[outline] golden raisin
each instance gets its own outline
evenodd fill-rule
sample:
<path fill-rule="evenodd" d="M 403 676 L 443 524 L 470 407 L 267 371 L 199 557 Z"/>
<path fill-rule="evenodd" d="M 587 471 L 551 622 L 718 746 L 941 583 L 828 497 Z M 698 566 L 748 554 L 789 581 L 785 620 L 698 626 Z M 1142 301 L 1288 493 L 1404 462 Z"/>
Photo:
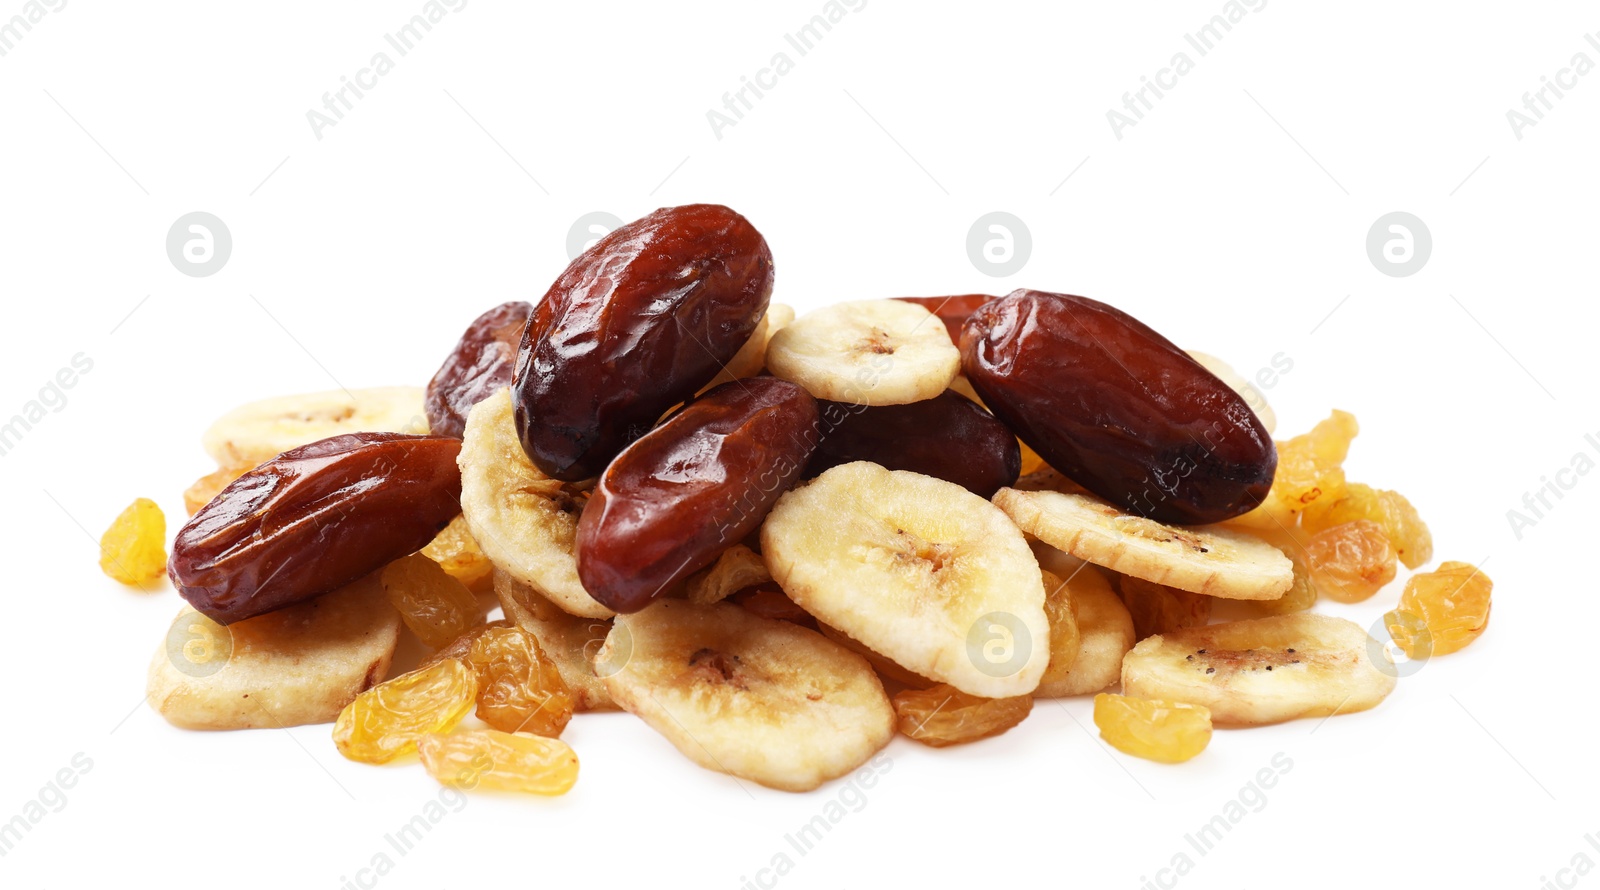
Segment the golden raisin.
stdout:
<path fill-rule="evenodd" d="M 1331 527 L 1312 536 L 1306 543 L 1306 558 L 1310 565 L 1313 580 L 1319 592 L 1336 601 L 1352 603 L 1367 599 L 1395 577 L 1397 556 L 1394 548 L 1378 524 L 1369 520 L 1357 520 Z"/>
<path fill-rule="evenodd" d="M 1125 753 L 1161 763 L 1179 763 L 1191 759 L 1206 748 L 1212 735 L 1211 713 L 1207 707 L 1183 703 L 1147 700 L 1102 692 L 1094 698 L 1094 720 L 1105 742 Z"/>
<path fill-rule="evenodd" d="M 1354 415 L 1336 410 L 1308 433 L 1277 443 L 1278 462 L 1273 484 L 1261 506 L 1229 522 L 1256 529 L 1286 528 L 1293 525 L 1301 513 L 1318 500 L 1335 500 L 1345 495 L 1346 481 L 1342 466 L 1351 442 L 1359 431 Z"/>
<path fill-rule="evenodd" d="M 492 727 L 509 732 L 528 732 L 547 737 L 559 737 L 575 711 L 573 696 L 554 662 L 543 651 L 535 637 L 519 627 L 491 628 L 476 639 L 467 658 L 478 678 L 478 697 L 477 716 Z"/>
<path fill-rule="evenodd" d="M 1120 576 L 1116 582 L 1120 597 L 1132 616 L 1136 637 L 1140 639 L 1189 627 L 1207 624 L 1210 618 L 1213 600 L 1210 596 L 1180 590 L 1129 576 Z"/>
<path fill-rule="evenodd" d="M 166 571 L 167 557 L 165 549 L 165 518 L 158 505 L 149 499 L 139 498 L 121 513 L 100 539 L 100 567 L 105 574 L 123 584 L 141 586 L 158 578 Z"/>
<path fill-rule="evenodd" d="M 438 563 L 446 572 L 472 590 L 481 592 L 486 590 L 493 566 L 473 537 L 463 516 L 458 516 L 421 551 L 423 555 Z"/>
<path fill-rule="evenodd" d="M 1317 585 L 1313 579 L 1302 537 L 1279 530 L 1275 532 L 1261 531 L 1260 536 L 1277 547 L 1291 561 L 1293 569 L 1293 579 L 1291 587 L 1278 599 L 1257 602 L 1255 606 L 1268 615 L 1281 615 L 1308 610 L 1316 604 L 1319 594 Z"/>
<path fill-rule="evenodd" d="M 1409 658 L 1447 654 L 1461 649 L 1479 637 L 1486 628 L 1491 608 L 1492 581 L 1473 564 L 1449 560 L 1434 571 L 1415 575 L 1408 580 L 1396 610 L 1386 615 L 1386 623 L 1393 638 Z"/>
<path fill-rule="evenodd" d="M 1402 495 L 1395 491 L 1375 489 L 1360 483 L 1347 483 L 1344 495 L 1336 499 L 1319 499 L 1308 506 L 1302 518 L 1302 525 L 1308 532 L 1315 534 L 1333 526 L 1361 519 L 1371 520 L 1379 525 L 1394 546 L 1399 559 L 1406 567 L 1414 569 L 1432 560 L 1433 542 L 1431 533 L 1413 505 Z"/>
<path fill-rule="evenodd" d="M 253 468 L 252 464 L 223 467 L 199 479 L 186 489 L 183 495 L 187 512 L 192 516 L 217 496 L 225 488 L 235 480 Z"/>
<path fill-rule="evenodd" d="M 332 737 L 341 754 L 355 762 L 386 763 L 414 749 L 419 738 L 430 733 L 445 732 L 455 727 L 471 709 L 476 697 L 477 683 L 473 670 L 459 660 L 448 659 L 389 680 L 358 695 L 338 716 Z"/>
<path fill-rule="evenodd" d="M 422 661 L 419 667 L 428 667 L 446 659 L 457 659 L 470 666 L 469 655 L 478 638 L 493 629 L 514 627 L 516 622 L 506 619 L 502 619 L 470 628 L 444 647 L 439 649 Z"/>
<path fill-rule="evenodd" d="M 911 739 L 933 747 L 941 747 L 974 741 L 999 735 L 1023 721 L 1031 711 L 1033 703 L 1031 695 L 992 699 L 969 695 L 947 684 L 940 684 L 925 690 L 907 689 L 894 696 L 892 703 L 898 718 L 899 730 Z"/>
<path fill-rule="evenodd" d="M 381 582 L 389 599 L 408 628 L 430 649 L 439 649 L 449 644 L 479 622 L 480 612 L 476 598 L 465 586 L 428 557 L 417 553 L 389 564 L 381 573 Z"/>
<path fill-rule="evenodd" d="M 576 782 L 579 766 L 577 756 L 564 741 L 526 733 L 507 733 L 494 730 L 467 730 L 446 735 L 429 734 L 418 741 L 420 758 L 430 774 L 443 785 L 466 789 L 479 788 L 547 795 L 564 795 Z"/>

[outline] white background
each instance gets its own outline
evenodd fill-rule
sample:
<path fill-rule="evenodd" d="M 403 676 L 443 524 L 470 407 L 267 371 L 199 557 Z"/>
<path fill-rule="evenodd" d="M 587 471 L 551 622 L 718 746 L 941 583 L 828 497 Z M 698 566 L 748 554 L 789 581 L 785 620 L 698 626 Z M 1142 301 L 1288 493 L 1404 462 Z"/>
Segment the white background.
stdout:
<path fill-rule="evenodd" d="M 538 297 L 563 267 L 568 226 L 591 210 L 631 219 L 664 204 L 723 201 L 747 215 L 773 245 L 778 299 L 805 308 L 840 299 L 1036 287 L 1085 294 L 1122 306 L 1181 344 L 1219 354 L 1249 375 L 1282 352 L 1294 365 L 1267 393 L 1289 435 L 1341 406 L 1362 421 L 1349 475 L 1409 494 L 1432 525 L 1440 558 L 1487 562 L 1497 602 L 1489 632 L 1469 650 L 1430 662 L 1375 712 L 1217 735 L 1200 759 L 1176 768 L 1115 755 L 1094 737 L 1088 699 L 1041 703 L 1023 726 L 994 741 L 936 752 L 899 739 L 867 800 L 803 857 L 782 840 L 842 793 L 782 794 L 697 768 L 630 715 L 580 715 L 566 733 L 584 763 L 577 789 L 558 801 L 479 795 L 448 816 L 378 886 L 744 886 L 782 850 L 796 859 L 778 886 L 1145 886 L 1181 850 L 1196 860 L 1183 888 L 1388 883 L 1514 887 L 1600 883 L 1565 871 L 1600 827 L 1593 756 L 1594 537 L 1600 478 L 1585 477 L 1518 540 L 1505 515 L 1600 434 L 1593 383 L 1599 73 L 1587 76 L 1518 140 L 1505 114 L 1588 45 L 1600 21 L 1584 4 L 1502 5 L 1495 15 L 1442 4 L 1269 4 L 1254 9 L 1204 58 L 1183 41 L 1224 4 L 867 3 L 801 58 L 785 42 L 823 3 L 470 4 L 449 14 L 319 141 L 305 115 L 363 66 L 423 3 L 72 3 L 47 15 L 0 59 L 0 277 L 5 317 L 0 419 L 20 410 L 78 352 L 94 367 L 0 462 L 7 640 L 0 820 L 10 819 L 80 751 L 94 766 L 0 863 L 5 887 L 80 886 L 137 875 L 184 885 L 342 887 L 439 789 L 415 763 L 382 769 L 343 761 L 324 726 L 211 735 L 173 730 L 141 703 L 146 666 L 179 602 L 172 590 L 140 595 L 99 574 L 95 537 L 137 495 L 157 498 L 176 527 L 184 486 L 211 468 L 197 437 L 227 407 L 269 394 L 425 382 L 468 321 L 493 303 Z M 214 212 L 232 229 L 233 257 L 211 278 L 179 275 L 163 249 L 168 226 L 191 210 Z M 1379 275 L 1363 247 L 1369 225 L 1394 209 L 1417 214 L 1433 233 L 1432 259 L 1411 278 Z M 968 260 L 967 228 L 994 209 L 1026 221 L 1034 250 L 1021 272 L 997 281 Z M 1294 766 L 1205 857 L 1185 842 L 1281 751 Z M 1182 50 L 1195 68 L 1118 140 L 1105 113 Z M 719 140 L 705 115 L 782 50 L 795 67 Z M 1399 582 L 1362 605 L 1327 609 L 1368 625 L 1398 598 Z"/>

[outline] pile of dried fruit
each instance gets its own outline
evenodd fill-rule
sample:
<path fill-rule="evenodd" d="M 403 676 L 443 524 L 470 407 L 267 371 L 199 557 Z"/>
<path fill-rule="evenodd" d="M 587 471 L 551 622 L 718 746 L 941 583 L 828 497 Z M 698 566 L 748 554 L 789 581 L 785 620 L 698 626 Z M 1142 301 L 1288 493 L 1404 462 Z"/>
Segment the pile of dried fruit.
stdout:
<path fill-rule="evenodd" d="M 1042 292 L 846 302 L 801 316 L 771 302 L 773 259 L 761 234 L 727 207 L 700 205 L 663 209 L 607 235 L 566 269 L 538 304 L 504 303 L 475 320 L 425 391 L 401 388 L 285 398 L 247 405 L 219 419 L 204 439 L 219 467 L 184 493 L 193 516 L 174 538 L 168 574 L 187 603 L 149 669 L 152 707 L 180 727 L 243 728 L 333 721 L 335 746 L 349 759 L 380 764 L 415 752 L 439 782 L 561 795 L 577 780 L 578 759 L 559 737 L 576 712 L 619 708 L 639 716 L 697 763 L 784 790 L 810 790 L 863 764 L 896 734 L 936 747 L 993 737 L 1024 721 L 1036 698 L 1095 694 L 1094 719 L 1108 743 L 1134 756 L 1178 763 L 1205 749 L 1214 725 L 1252 725 L 1373 708 L 1394 688 L 1396 671 L 1357 624 L 1307 611 L 1322 597 L 1354 603 L 1433 558 L 1430 531 L 1404 496 L 1346 480 L 1342 466 L 1357 424 L 1339 411 L 1305 435 L 1273 443 L 1271 410 L 1225 363 L 1184 351 L 1130 316 L 1090 299 Z M 1458 650 L 1486 628 L 1491 582 L 1472 566 L 1453 562 L 1411 578 L 1385 625 L 1411 659 Z M 139 500 L 103 538 L 101 566 L 125 584 L 153 581 L 166 558 L 160 510 Z M 433 654 L 415 669 L 385 681 L 403 624 Z M 1211 624 L 1216 599 L 1244 600 L 1259 618 Z M 506 617 L 489 621 L 489 589 Z"/>

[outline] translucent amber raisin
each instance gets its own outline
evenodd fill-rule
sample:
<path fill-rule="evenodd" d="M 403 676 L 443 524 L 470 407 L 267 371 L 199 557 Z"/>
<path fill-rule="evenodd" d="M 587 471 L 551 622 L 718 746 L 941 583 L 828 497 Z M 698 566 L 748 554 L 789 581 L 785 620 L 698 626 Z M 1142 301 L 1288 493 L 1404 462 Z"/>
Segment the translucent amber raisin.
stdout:
<path fill-rule="evenodd" d="M 1312 536 L 1305 544 L 1306 558 L 1310 565 L 1313 580 L 1319 592 L 1337 601 L 1351 603 L 1367 599 L 1395 577 L 1397 556 L 1394 548 L 1379 525 L 1369 520 L 1357 520 L 1331 527 Z"/>
<path fill-rule="evenodd" d="M 340 713 L 333 732 L 333 739 L 341 754 L 355 762 L 386 763 L 414 749 L 419 738 L 430 733 L 445 732 L 455 727 L 471 709 L 476 697 L 477 683 L 474 671 L 460 660 L 447 659 L 382 683 L 360 694 Z"/>
<path fill-rule="evenodd" d="M 1001 734 L 1023 721 L 1031 711 L 1033 702 L 1031 695 L 992 699 L 969 695 L 945 683 L 923 690 L 905 690 L 894 696 L 892 703 L 898 718 L 898 729 L 911 739 L 933 747 L 941 747 L 975 741 Z"/>
<path fill-rule="evenodd" d="M 1486 628 L 1491 608 L 1492 581 L 1471 563 L 1451 561 L 1443 563 L 1436 571 L 1414 575 L 1408 580 L 1396 611 L 1385 616 L 1393 640 L 1411 657 L 1452 653 L 1464 647 L 1479 637 Z"/>
<path fill-rule="evenodd" d="M 465 586 L 428 557 L 418 553 L 390 563 L 382 572 L 381 581 L 387 595 L 408 628 L 430 649 L 438 649 L 448 645 L 477 623 L 481 615 L 476 598 Z"/>
<path fill-rule="evenodd" d="M 1203 706 L 1174 702 L 1154 701 L 1101 692 L 1094 699 L 1094 721 L 1107 743 L 1125 753 L 1157 762 L 1178 763 L 1191 759 L 1206 748 L 1212 735 L 1211 711 Z"/>
<path fill-rule="evenodd" d="M 121 513 L 103 535 L 100 541 L 100 566 L 106 575 L 124 584 L 141 586 L 159 578 L 166 570 L 167 557 L 165 549 L 165 518 L 158 505 L 149 499 L 139 498 Z"/>
<path fill-rule="evenodd" d="M 561 740 L 524 733 L 507 733 L 494 730 L 467 730 L 446 735 L 432 734 L 419 739 L 418 747 L 421 760 L 430 774 L 442 784 L 465 789 L 479 788 L 549 795 L 564 795 L 576 782 L 580 763 L 571 748 Z"/>
<path fill-rule="evenodd" d="M 457 659 L 470 666 L 469 655 L 478 638 L 493 629 L 515 627 L 515 623 L 510 620 L 503 619 L 474 627 L 466 631 L 444 647 L 439 649 L 425 659 L 418 667 L 427 667 L 446 659 Z"/>
<path fill-rule="evenodd" d="M 1271 490 L 1259 507 L 1231 521 L 1236 524 L 1259 529 L 1286 528 L 1293 525 L 1301 513 L 1318 500 L 1326 499 L 1335 500 L 1345 494 L 1346 482 L 1342 466 L 1351 442 L 1358 432 L 1356 418 L 1347 412 L 1335 410 L 1328 418 L 1318 423 L 1309 433 L 1277 443 L 1278 463 Z"/>
<path fill-rule="evenodd" d="M 1283 615 L 1307 610 L 1315 606 L 1319 595 L 1317 586 L 1313 578 L 1303 542 L 1304 535 L 1296 535 L 1279 530 L 1275 533 L 1262 531 L 1261 536 L 1278 548 L 1290 559 L 1293 567 L 1293 581 L 1290 589 L 1277 599 L 1257 602 L 1255 607 L 1269 615 Z"/>
<path fill-rule="evenodd" d="M 213 500 L 225 487 L 254 467 L 247 465 L 223 467 L 199 479 L 186 489 L 183 495 L 187 512 L 191 516 Z"/>
<path fill-rule="evenodd" d="M 1302 517 L 1302 527 L 1314 534 L 1337 525 L 1361 519 L 1377 522 L 1394 546 L 1399 559 L 1406 567 L 1414 569 L 1432 560 L 1433 542 L 1431 533 L 1413 505 L 1402 495 L 1395 491 L 1375 489 L 1360 483 L 1347 483 L 1344 495 L 1336 499 L 1318 499 L 1308 506 Z"/>
<path fill-rule="evenodd" d="M 467 658 L 478 677 L 477 716 L 492 727 L 509 732 L 528 732 L 547 737 L 558 737 L 572 717 L 575 707 L 573 698 L 555 663 L 545 654 L 534 636 L 518 627 L 491 628 L 476 639 Z"/>
<path fill-rule="evenodd" d="M 474 591 L 486 590 L 493 566 L 471 534 L 463 515 L 457 517 L 429 544 L 420 552 L 441 566 L 447 573 Z"/>
<path fill-rule="evenodd" d="M 1150 636 L 1208 623 L 1214 598 L 1209 596 L 1180 590 L 1129 576 L 1120 576 L 1117 582 L 1118 591 L 1133 620 L 1137 639 L 1143 639 Z"/>

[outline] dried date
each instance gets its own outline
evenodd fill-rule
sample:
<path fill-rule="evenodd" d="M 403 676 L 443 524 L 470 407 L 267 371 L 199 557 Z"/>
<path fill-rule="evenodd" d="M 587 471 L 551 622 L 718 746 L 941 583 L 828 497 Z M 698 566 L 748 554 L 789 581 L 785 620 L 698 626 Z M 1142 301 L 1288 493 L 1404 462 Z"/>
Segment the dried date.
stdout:
<path fill-rule="evenodd" d="M 730 382 L 715 388 L 623 451 L 602 474 L 581 516 L 577 532 L 577 571 L 585 589 L 600 603 L 620 613 L 639 611 L 682 579 L 715 561 L 720 553 L 751 534 L 780 495 L 799 480 L 816 444 L 817 402 L 799 385 L 766 376 Z"/>
<path fill-rule="evenodd" d="M 1142 323 L 1113 307 L 1081 297 L 1020 289 L 975 311 L 965 324 L 961 342 L 964 372 L 982 401 L 1052 467 L 1121 508 L 1163 522 L 1187 524 L 1213 523 L 1239 515 L 1258 505 L 1270 489 L 1278 459 L 1272 440 L 1244 399 L 1175 345 Z"/>
<path fill-rule="evenodd" d="M 918 304 L 935 314 L 945 325 L 953 343 L 959 344 L 962 330 L 966 319 L 978 309 L 997 298 L 987 294 L 967 294 L 943 297 L 901 297 L 897 299 Z"/>
<path fill-rule="evenodd" d="M 176 536 L 168 572 L 181 595 L 200 612 L 223 625 L 249 618 L 337 589 L 424 546 L 460 512 L 461 481 L 456 462 L 461 440 L 437 436 L 412 436 L 390 433 L 357 433 L 330 438 L 289 451 L 239 477 L 189 520 Z"/>
<path fill-rule="evenodd" d="M 431 434 L 462 438 L 468 412 L 479 402 L 510 384 L 522 335 L 534 306 L 526 302 L 515 301 L 502 304 L 480 315 L 467 330 L 428 384 L 424 406 Z"/>
<path fill-rule="evenodd" d="M 865 407 L 823 402 L 823 415 L 834 422 L 828 426 L 806 471 L 809 479 L 833 467 L 858 460 L 871 461 L 892 470 L 911 471 L 953 482 L 987 499 L 1000 488 L 1017 482 L 1021 466 L 1020 448 L 1014 433 L 987 411 L 957 393 L 947 391 L 937 397 L 904 405 Z"/>
<path fill-rule="evenodd" d="M 760 233 L 742 216 L 721 205 L 690 205 L 662 209 L 613 231 L 573 261 L 535 309 L 523 334 L 512 384 L 517 430 L 525 451 L 539 469 L 556 480 L 573 481 L 594 477 L 628 444 L 649 430 L 662 414 L 712 380 L 750 338 L 767 309 L 774 275 L 771 253 Z"/>

